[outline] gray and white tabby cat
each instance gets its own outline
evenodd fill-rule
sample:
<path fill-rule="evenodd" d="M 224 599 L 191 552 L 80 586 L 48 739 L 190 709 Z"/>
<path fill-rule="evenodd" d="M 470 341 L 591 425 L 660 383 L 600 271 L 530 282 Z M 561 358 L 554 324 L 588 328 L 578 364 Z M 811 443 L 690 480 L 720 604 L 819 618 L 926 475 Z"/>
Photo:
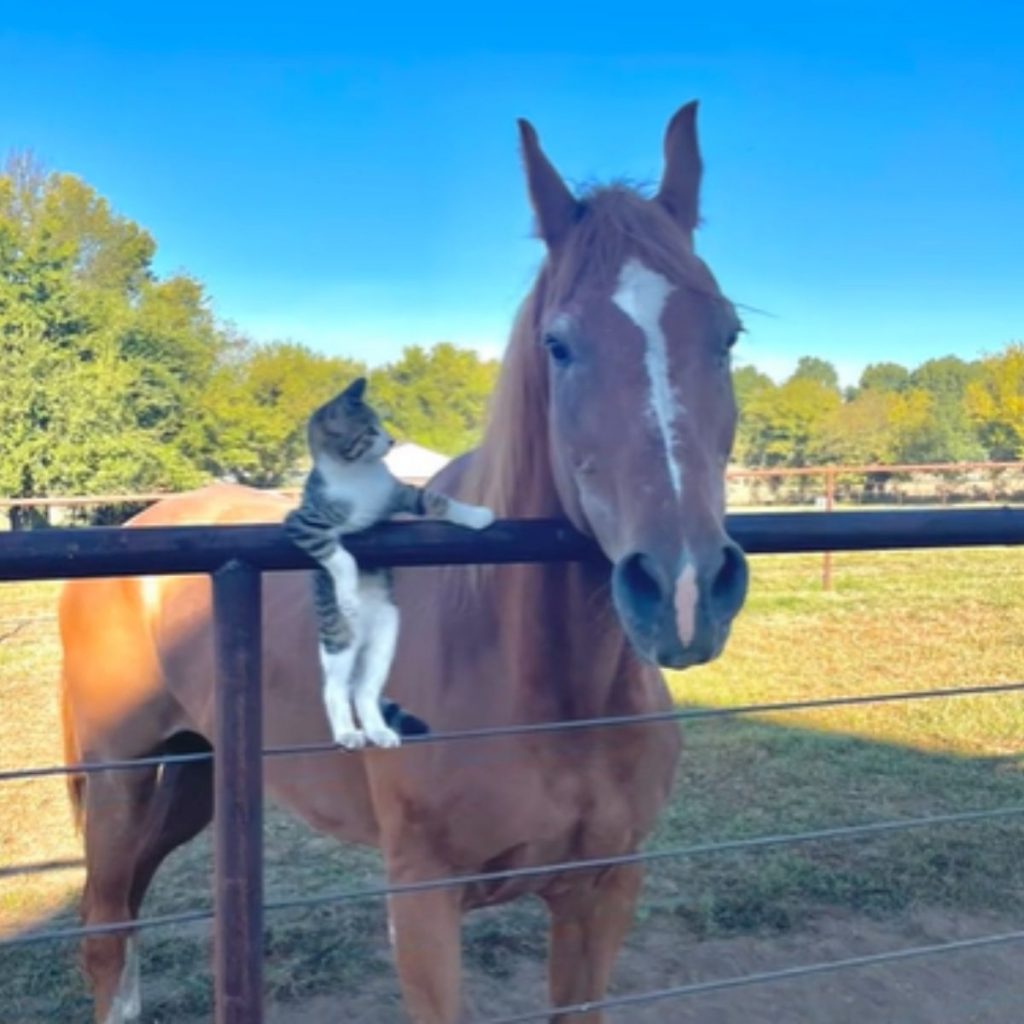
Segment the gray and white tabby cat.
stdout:
<path fill-rule="evenodd" d="M 290 539 L 321 565 L 312 575 L 325 708 L 336 743 L 348 749 L 360 749 L 368 743 L 387 748 L 400 745 L 400 736 L 429 731 L 427 725 L 382 696 L 394 653 L 399 627 L 399 612 L 391 597 L 391 579 L 388 570 L 361 571 L 339 540 L 342 535 L 359 531 L 400 512 L 441 519 L 475 529 L 484 529 L 495 520 L 491 509 L 464 504 L 432 490 L 399 482 L 382 460 L 393 443 L 373 409 L 363 400 L 367 381 L 361 377 L 313 413 L 308 424 L 308 442 L 314 465 L 305 482 L 300 505 L 286 516 L 283 526 Z M 359 720 L 357 727 L 352 714 L 353 704 Z"/>

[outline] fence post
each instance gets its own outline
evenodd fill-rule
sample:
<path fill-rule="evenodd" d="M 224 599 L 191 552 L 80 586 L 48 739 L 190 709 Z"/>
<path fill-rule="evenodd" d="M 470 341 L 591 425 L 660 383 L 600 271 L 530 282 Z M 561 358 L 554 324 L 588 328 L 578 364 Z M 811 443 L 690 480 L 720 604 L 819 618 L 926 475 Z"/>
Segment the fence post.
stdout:
<path fill-rule="evenodd" d="M 825 512 L 833 512 L 835 491 L 835 466 L 830 466 L 825 468 Z M 822 588 L 827 591 L 832 590 L 832 552 L 826 550 L 823 554 L 822 571 Z"/>
<path fill-rule="evenodd" d="M 261 577 L 257 568 L 234 559 L 212 574 L 216 668 L 215 797 L 215 975 L 217 1024 L 260 1024 L 263 1019 L 262 960 L 263 899 L 261 633 Z"/>

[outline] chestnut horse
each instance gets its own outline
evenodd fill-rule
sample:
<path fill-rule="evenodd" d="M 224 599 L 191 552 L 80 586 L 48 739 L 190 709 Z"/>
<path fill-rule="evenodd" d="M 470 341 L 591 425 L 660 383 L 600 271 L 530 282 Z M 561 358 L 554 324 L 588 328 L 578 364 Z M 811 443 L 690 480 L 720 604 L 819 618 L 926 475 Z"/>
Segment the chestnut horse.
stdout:
<path fill-rule="evenodd" d="M 574 196 L 545 156 L 531 125 L 519 122 L 527 184 L 546 258 L 513 328 L 484 440 L 441 473 L 434 486 L 508 517 L 564 517 L 596 539 L 608 563 L 419 568 L 394 573 L 403 627 L 387 692 L 440 730 L 661 711 L 671 703 L 658 666 L 684 668 L 718 656 L 747 590 L 746 562 L 724 530 L 724 471 L 736 426 L 729 351 L 739 328 L 736 313 L 693 248 L 701 168 L 693 102 L 680 109 L 666 129 L 664 176 L 653 198 L 618 185 Z M 276 801 L 340 840 L 378 845 L 394 883 L 631 853 L 644 841 L 669 794 L 681 747 L 678 727 L 667 723 L 410 746 L 397 750 L 274 758 L 265 763 L 267 790 Z M 213 653 L 209 579 L 191 576 L 74 581 L 65 586 L 60 605 L 65 733 L 68 762 L 131 758 L 203 747 L 213 734 Z M 642 874 L 636 865 L 559 873 L 399 895 L 387 903 L 394 956 L 408 1015 L 419 1024 L 453 1024 L 460 1016 L 460 925 L 465 910 L 536 893 L 550 911 L 550 999 L 555 1006 L 600 1000 L 633 914 Z M 212 808 L 208 762 L 76 778 L 71 787 L 84 821 L 87 874 L 82 913 L 88 925 L 134 918 L 160 861 L 209 824 Z M 270 746 L 328 740 L 306 572 L 267 574 L 263 600 L 265 739 Z M 284 497 L 232 485 L 216 485 L 162 501 L 133 519 L 132 526 L 280 521 L 290 505 Z M 111 935 L 87 938 L 83 955 L 99 1022 L 119 1024 L 139 1015 L 135 940 Z M 571 1019 L 597 1023 L 603 1014 L 591 1010 Z"/>

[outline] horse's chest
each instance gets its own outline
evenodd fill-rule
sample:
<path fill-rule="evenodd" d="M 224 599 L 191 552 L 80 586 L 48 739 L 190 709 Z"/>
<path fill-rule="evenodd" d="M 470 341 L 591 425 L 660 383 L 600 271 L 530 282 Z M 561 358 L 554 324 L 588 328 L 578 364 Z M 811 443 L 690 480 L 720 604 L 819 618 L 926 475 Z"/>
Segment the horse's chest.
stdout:
<path fill-rule="evenodd" d="M 466 846 L 452 859 L 466 869 L 490 873 L 627 854 L 635 851 L 652 828 L 669 792 L 677 756 L 670 737 L 662 743 L 568 742 L 564 750 L 533 759 L 532 767 L 481 772 L 477 777 L 476 826 L 472 832 L 458 828 L 458 821 L 448 822 Z M 529 875 L 480 884 L 467 894 L 467 905 L 496 904 L 531 891 L 546 891 L 576 877 L 572 875 L 557 878 Z"/>
<path fill-rule="evenodd" d="M 673 748 L 655 735 L 595 738 L 566 733 L 530 765 L 508 775 L 506 785 L 495 785 L 490 797 L 496 835 L 503 833 L 506 841 L 517 839 L 502 823 L 513 823 L 520 830 L 518 838 L 558 849 L 561 859 L 614 855 L 633 848 L 652 826 L 669 790 L 675 764 Z"/>

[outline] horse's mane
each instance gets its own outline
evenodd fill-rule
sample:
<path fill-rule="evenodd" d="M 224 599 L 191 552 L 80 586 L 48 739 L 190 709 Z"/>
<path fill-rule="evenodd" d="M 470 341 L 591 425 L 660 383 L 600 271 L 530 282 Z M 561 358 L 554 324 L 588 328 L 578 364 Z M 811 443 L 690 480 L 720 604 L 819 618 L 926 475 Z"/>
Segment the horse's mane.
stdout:
<path fill-rule="evenodd" d="M 687 237 L 665 209 L 625 184 L 588 189 L 579 199 L 580 215 L 555 261 L 548 257 L 538 274 L 534 286 L 522 304 L 513 325 L 496 388 L 491 399 L 485 436 L 468 464 L 459 488 L 462 498 L 492 507 L 499 516 L 557 514 L 559 510 L 549 463 L 547 437 L 547 365 L 538 341 L 541 314 L 548 299 L 558 303 L 576 290 L 584 279 L 611 287 L 625 260 L 632 254 L 643 261 L 648 267 L 688 286 L 717 295 L 718 290 L 707 269 L 694 256 Z"/>

